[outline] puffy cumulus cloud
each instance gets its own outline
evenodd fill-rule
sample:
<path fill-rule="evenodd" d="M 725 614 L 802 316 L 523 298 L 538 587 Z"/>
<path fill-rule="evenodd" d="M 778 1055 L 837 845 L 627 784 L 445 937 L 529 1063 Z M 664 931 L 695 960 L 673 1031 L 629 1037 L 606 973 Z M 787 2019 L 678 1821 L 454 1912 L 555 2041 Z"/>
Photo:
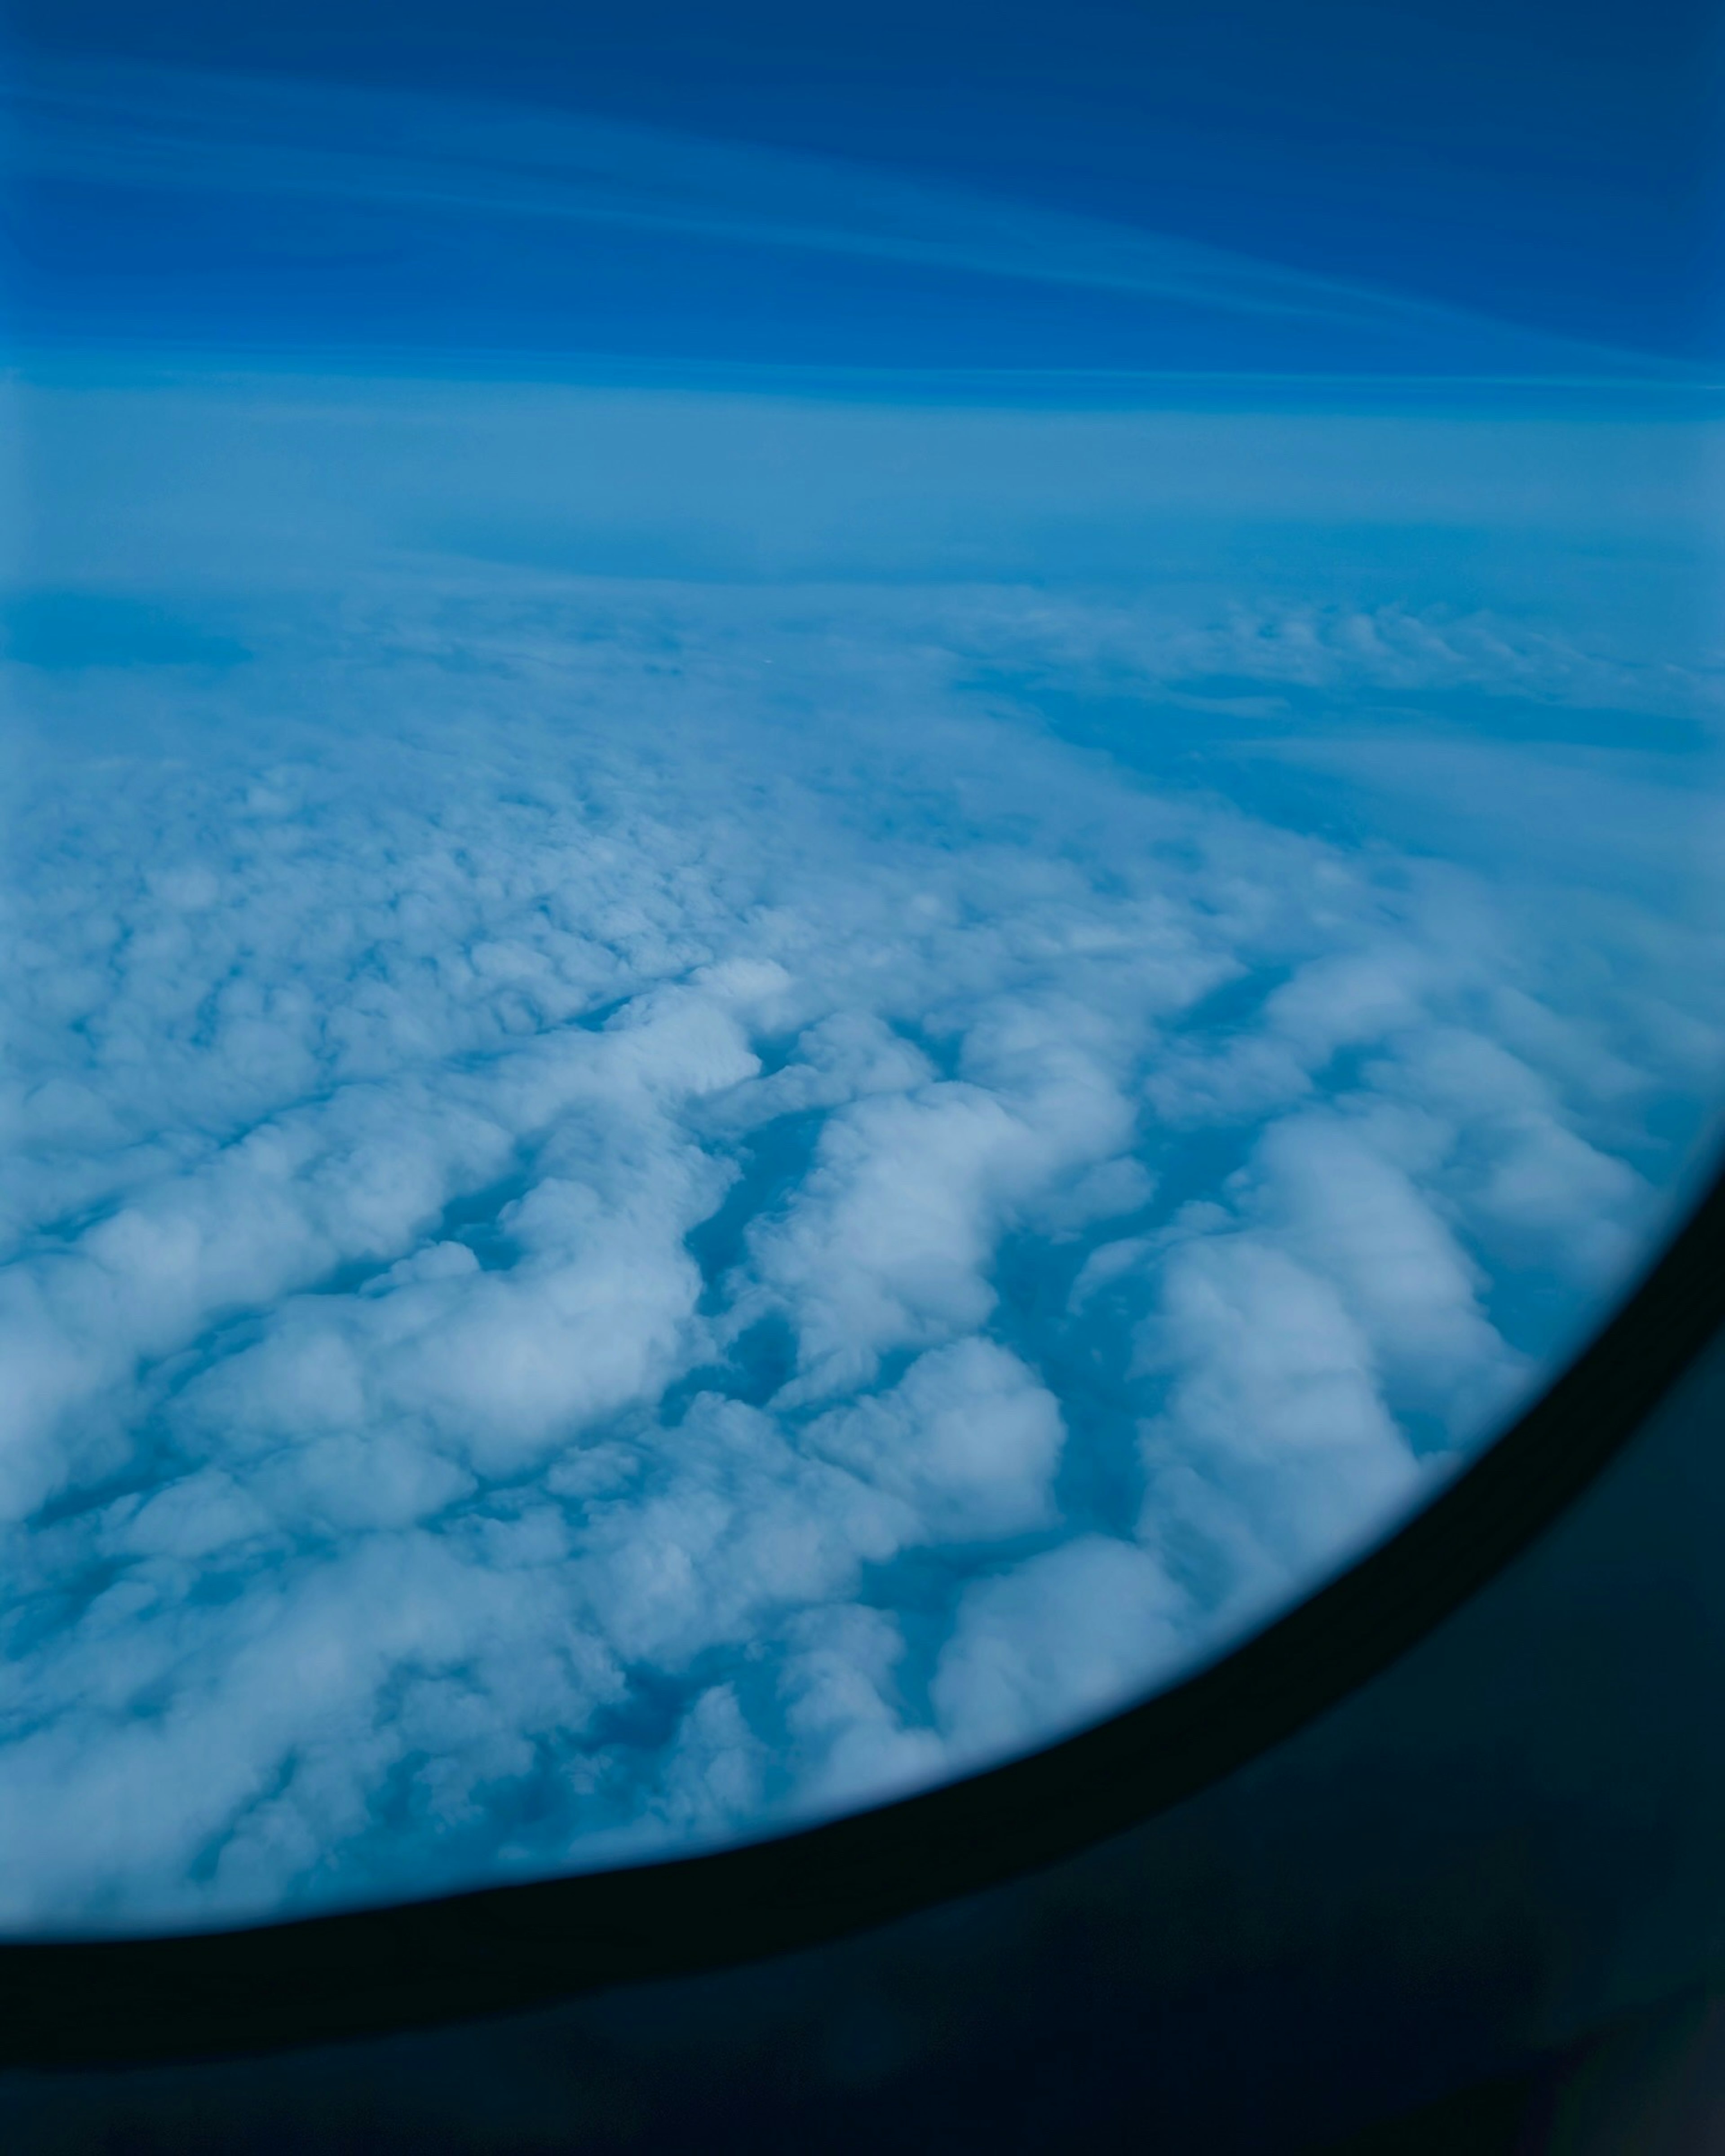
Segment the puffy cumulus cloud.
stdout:
<path fill-rule="evenodd" d="M 918 1358 L 896 1387 L 819 1418 L 808 1428 L 807 1444 L 869 1483 L 903 1497 L 926 1530 L 943 1540 L 963 1541 L 1024 1532 L 1055 1524 L 1052 1486 L 1065 1435 L 1057 1402 L 1014 1355 L 975 1335 Z"/>
<path fill-rule="evenodd" d="M 1189 1649 L 1189 1603 L 1154 1557 L 1126 1540 L 1087 1533 L 1041 1553 L 1000 1576 L 981 1581 L 967 1590 L 931 1684 L 931 1699 L 957 1757 L 968 1761 L 1004 1754 L 1034 1735 L 1049 1738 L 1125 1703 L 1177 1665 Z"/>
<path fill-rule="evenodd" d="M 1 1920 L 12 1928 L 199 1922 L 583 1865 L 768 1830 L 1048 1739 L 1157 1683 L 1357 1548 L 1499 1418 L 1620 1280 L 1675 1183 L 1722 1061 L 1716 921 L 1624 883 L 1588 896 L 1558 872 L 1399 846 L 1275 785 L 1222 798 L 1208 757 L 1225 735 L 1236 774 L 1301 693 L 1364 712 L 1384 695 L 1467 689 L 1542 718 L 1601 701 L 1693 720 L 1697 682 L 1499 622 L 1237 601 L 1170 611 L 1050 593 L 643 589 L 476 577 L 225 623 L 257 656 L 232 669 L 14 672 L 21 719 L 9 751 L 0 1126 Z M 1697 785 L 1694 756 L 1651 777 L 1644 747 L 1627 817 Z"/>
<path fill-rule="evenodd" d="M 1373 1341 L 1334 1281 L 1259 1235 L 1224 1233 L 1211 1229 L 1173 1250 L 1162 1271 L 1156 1314 L 1139 1327 L 1133 1369 L 1168 1378 L 1168 1403 L 1143 1428 L 1147 1488 L 1141 1532 L 1152 1544 L 1183 1557 L 1209 1600 L 1228 1610 L 1237 1596 L 1253 1600 L 1352 1546 L 1409 1498 L 1417 1482 L 1414 1460 L 1385 1403 Z"/>

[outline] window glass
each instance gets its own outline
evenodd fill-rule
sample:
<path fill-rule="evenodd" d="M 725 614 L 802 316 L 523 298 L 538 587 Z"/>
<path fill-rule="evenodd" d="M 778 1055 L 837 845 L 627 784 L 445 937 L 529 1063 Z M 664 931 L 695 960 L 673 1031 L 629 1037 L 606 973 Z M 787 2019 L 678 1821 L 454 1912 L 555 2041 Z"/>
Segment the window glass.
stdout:
<path fill-rule="evenodd" d="M 0 1926 L 15 1933 L 206 1925 L 601 1866 L 749 1838 L 884 1799 L 1050 1742 L 1211 1658 L 1383 1535 L 1495 1434 L 1612 1308 L 1708 1164 L 1725 1043 L 1714 415 L 1683 58 L 1659 21 L 1548 39 L 1446 10 L 1465 60 L 1436 68 L 1412 13 L 1361 54 L 1321 8 L 1307 50 L 1246 9 L 1178 32 L 1171 66 L 1105 9 L 965 18 L 949 8 L 875 24 L 739 14 L 731 35 L 661 9 L 639 34 L 506 10 L 492 46 L 444 10 L 358 50 L 315 12 L 283 39 L 181 9 L 140 27 L 72 8 L 36 33 L 8 93 L 10 306 L 0 959 Z"/>

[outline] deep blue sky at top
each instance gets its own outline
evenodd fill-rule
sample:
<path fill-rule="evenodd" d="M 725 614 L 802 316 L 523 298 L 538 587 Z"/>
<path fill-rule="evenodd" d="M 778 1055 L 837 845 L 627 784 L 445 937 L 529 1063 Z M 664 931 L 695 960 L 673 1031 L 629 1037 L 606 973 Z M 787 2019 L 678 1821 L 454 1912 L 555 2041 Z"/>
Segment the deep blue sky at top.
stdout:
<path fill-rule="evenodd" d="M 236 8 L 229 0 L 12 0 L 20 54 L 97 72 L 113 58 L 233 73 L 507 100 L 886 168 L 1433 300 L 1559 337 L 1705 367 L 1720 356 L 1720 11 L 1708 0 L 302 0 Z M 26 339 L 97 345 L 167 334 L 258 346 L 547 351 L 719 364 L 952 367 L 1418 371 L 1418 356 L 1302 324 L 1147 309 L 1130 295 L 873 261 L 537 223 L 501 244 L 482 220 L 256 204 L 234 188 L 172 191 L 80 182 L 64 174 L 22 184 L 13 197 L 14 307 Z"/>

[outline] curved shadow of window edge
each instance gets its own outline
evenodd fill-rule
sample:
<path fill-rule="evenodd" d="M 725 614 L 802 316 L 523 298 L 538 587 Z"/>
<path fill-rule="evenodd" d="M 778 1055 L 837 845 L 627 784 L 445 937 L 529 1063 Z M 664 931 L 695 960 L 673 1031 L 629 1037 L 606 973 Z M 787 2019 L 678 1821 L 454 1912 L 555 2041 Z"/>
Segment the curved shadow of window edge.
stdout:
<path fill-rule="evenodd" d="M 1191 1798 L 1313 1720 L 1411 1648 L 1532 1543 L 1623 1449 L 1725 1321 L 1725 1170 L 1721 1170 L 1635 1286 L 1579 1355 L 1503 1434 L 1414 1515 L 1343 1572 L 1215 1661 L 1143 1702 L 1037 1752 L 873 1808 L 756 1842 L 623 1867 L 225 1930 L 142 1937 L 15 1939 L 0 1943 L 0 2065 L 71 2066 L 267 2051 L 520 2010 L 622 1983 L 695 1974 L 809 1948 L 1003 1882 L 1088 1847 Z"/>

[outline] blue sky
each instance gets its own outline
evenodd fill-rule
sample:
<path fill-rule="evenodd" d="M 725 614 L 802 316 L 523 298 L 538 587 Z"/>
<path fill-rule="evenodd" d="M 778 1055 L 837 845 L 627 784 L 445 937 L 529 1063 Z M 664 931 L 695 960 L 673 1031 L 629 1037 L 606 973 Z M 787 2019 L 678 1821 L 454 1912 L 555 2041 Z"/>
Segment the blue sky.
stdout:
<path fill-rule="evenodd" d="M 1719 360 L 1717 28 L 1703 7 L 1397 8 L 643 8 L 621 22 L 520 1 L 497 11 L 442 10 L 16 8 L 12 283 L 27 340 L 182 339 L 236 347 L 616 358 L 680 364 L 1060 370 L 1703 374 Z"/>
<path fill-rule="evenodd" d="M 14 5 L 4 141 L 11 334 L 0 557 L 0 1928 L 73 1930 L 219 1922 L 710 1845 L 870 1801 L 1055 1738 L 1218 1651 L 1420 1502 L 1600 1318 L 1712 1156 L 1725 1061 L 1714 44 L 1676 8 L 737 8 L 111 9 Z"/>

